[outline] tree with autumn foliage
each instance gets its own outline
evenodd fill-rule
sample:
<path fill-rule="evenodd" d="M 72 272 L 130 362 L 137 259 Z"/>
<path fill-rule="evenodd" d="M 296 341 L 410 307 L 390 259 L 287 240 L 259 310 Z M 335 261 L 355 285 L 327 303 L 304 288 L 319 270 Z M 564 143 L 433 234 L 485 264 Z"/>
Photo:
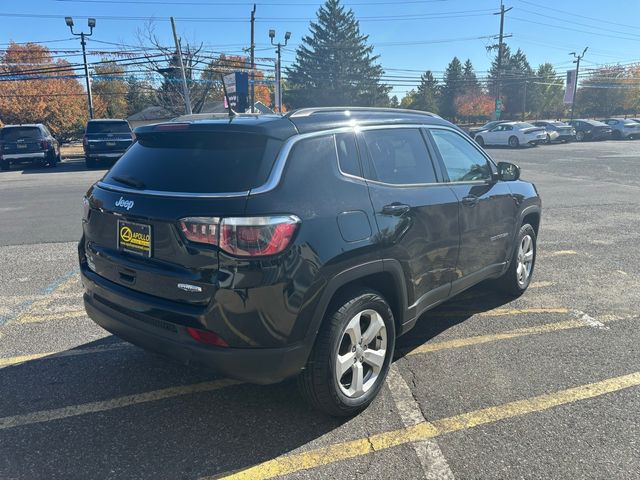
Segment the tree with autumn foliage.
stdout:
<path fill-rule="evenodd" d="M 479 91 L 472 92 L 456 97 L 454 102 L 456 111 L 458 116 L 464 117 L 469 121 L 489 117 L 494 109 L 493 99 L 488 95 L 482 93 Z"/>
<path fill-rule="evenodd" d="M 77 73 L 67 61 L 59 59 L 55 61 L 46 47 L 34 43 L 18 44 L 12 42 L 0 58 L 0 118 L 4 124 L 21 123 L 44 123 L 60 141 L 67 141 L 83 130 L 88 118 L 86 93 L 77 79 Z"/>

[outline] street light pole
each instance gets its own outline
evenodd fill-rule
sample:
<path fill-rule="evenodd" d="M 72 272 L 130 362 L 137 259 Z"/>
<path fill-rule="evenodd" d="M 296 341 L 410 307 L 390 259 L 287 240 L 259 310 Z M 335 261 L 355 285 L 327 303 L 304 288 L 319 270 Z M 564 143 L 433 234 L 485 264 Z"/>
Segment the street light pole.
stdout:
<path fill-rule="evenodd" d="M 585 54 L 588 49 L 588 45 L 579 56 L 574 52 L 569 53 L 577 59 L 572 63 L 576 63 L 576 70 L 574 86 L 573 93 L 570 120 L 573 120 L 574 114 L 575 100 L 577 96 L 578 78 L 580 64 L 580 60 L 584 57 Z"/>
<path fill-rule="evenodd" d="M 93 103 L 91 86 L 86 55 L 86 44 L 85 37 L 91 36 L 97 21 L 93 18 L 88 18 L 88 25 L 90 29 L 90 33 L 87 34 L 83 32 L 75 33 L 73 29 L 74 23 L 72 17 L 65 17 L 66 24 L 70 29 L 72 34 L 76 36 L 80 36 L 83 56 L 84 68 L 88 101 L 88 107 L 90 120 L 94 118 Z"/>
<path fill-rule="evenodd" d="M 272 45 L 276 46 L 277 55 L 276 68 L 276 83 L 275 100 L 277 111 L 282 114 L 282 93 L 281 70 L 281 50 L 282 46 L 286 46 L 291 36 L 291 32 L 286 32 L 284 38 L 284 44 L 280 43 L 274 43 L 275 33 L 274 29 L 269 30 L 269 35 Z"/>

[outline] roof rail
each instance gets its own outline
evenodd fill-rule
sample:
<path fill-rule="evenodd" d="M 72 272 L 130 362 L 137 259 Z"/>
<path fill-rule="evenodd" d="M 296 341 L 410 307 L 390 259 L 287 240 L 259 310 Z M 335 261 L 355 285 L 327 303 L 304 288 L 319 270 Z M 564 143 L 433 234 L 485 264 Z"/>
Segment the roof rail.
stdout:
<path fill-rule="evenodd" d="M 433 117 L 437 117 L 437 115 L 430 112 L 415 110 L 394 108 L 382 107 L 313 107 L 309 108 L 303 108 L 292 111 L 284 115 L 289 118 L 294 118 L 305 117 L 320 113 L 363 112 L 371 112 L 402 113 L 422 115 Z"/>

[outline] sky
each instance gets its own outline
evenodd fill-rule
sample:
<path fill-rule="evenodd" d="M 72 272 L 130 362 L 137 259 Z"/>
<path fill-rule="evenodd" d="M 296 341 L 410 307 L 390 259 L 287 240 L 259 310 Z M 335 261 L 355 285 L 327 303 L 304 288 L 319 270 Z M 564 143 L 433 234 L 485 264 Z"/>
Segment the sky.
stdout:
<path fill-rule="evenodd" d="M 168 17 L 175 16 L 179 34 L 187 41 L 203 44 L 208 51 L 240 55 L 250 42 L 250 12 L 254 2 L 243 0 L 3 0 L 0 4 L 0 50 L 10 42 L 43 42 L 52 50 L 79 49 L 79 40 L 71 36 L 63 17 L 74 16 L 75 26 L 88 32 L 86 16 L 96 17 L 97 25 L 87 47 L 91 51 L 122 49 L 121 45 L 138 45 L 137 34 L 150 19 L 154 19 L 155 31 L 163 44 L 170 45 L 173 41 Z M 486 74 L 495 53 L 488 53 L 486 47 L 497 42 L 492 37 L 498 34 L 500 0 L 343 0 L 343 4 L 353 10 L 360 23 L 361 32 L 367 35 L 389 79 L 394 85 L 393 93 L 401 97 L 417 83 L 421 71 L 430 70 L 439 78 L 453 56 L 471 60 L 480 77 Z M 580 65 L 586 69 L 605 64 L 640 62 L 640 0 L 565 0 L 561 2 L 544 0 L 504 0 L 505 8 L 513 8 L 505 14 L 505 41 L 514 52 L 519 47 L 525 52 L 532 67 L 550 61 L 559 74 L 573 67 L 571 52 L 590 47 Z M 271 64 L 275 53 L 269 42 L 268 29 L 276 29 L 276 40 L 283 40 L 285 30 L 292 33 L 289 44 L 283 51 L 283 66 L 295 60 L 295 48 L 309 30 L 309 22 L 314 19 L 321 2 L 312 0 L 256 0 L 256 56 L 264 65 Z M 70 55 L 69 60 L 74 64 L 82 57 Z M 100 60 L 96 53 L 90 60 Z"/>

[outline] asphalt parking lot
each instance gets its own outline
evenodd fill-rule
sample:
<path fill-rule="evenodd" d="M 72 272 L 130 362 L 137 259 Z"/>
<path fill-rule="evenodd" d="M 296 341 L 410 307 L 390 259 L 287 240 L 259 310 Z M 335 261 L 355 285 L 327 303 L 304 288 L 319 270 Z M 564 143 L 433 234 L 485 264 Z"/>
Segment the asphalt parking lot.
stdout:
<path fill-rule="evenodd" d="M 26 169 L 0 173 L 0 474 L 1 479 L 169 478 L 193 479 L 414 478 L 500 479 L 541 478 L 640 478 L 640 362 L 639 347 L 640 255 L 637 247 L 640 212 L 640 141 L 609 141 L 516 149 L 488 149 L 493 158 L 520 164 L 523 178 L 535 181 L 543 200 L 543 215 L 534 283 L 523 297 L 510 301 L 481 284 L 424 316 L 415 329 L 399 340 L 397 357 L 383 392 L 368 410 L 353 419 L 339 420 L 318 414 L 303 402 L 293 381 L 271 386 L 252 386 L 219 378 L 207 371 L 173 364 L 120 341 L 93 324 L 84 314 L 76 265 L 76 244 L 80 235 L 81 196 L 105 170 L 86 171 L 81 160 L 65 161 L 56 169 Z"/>

